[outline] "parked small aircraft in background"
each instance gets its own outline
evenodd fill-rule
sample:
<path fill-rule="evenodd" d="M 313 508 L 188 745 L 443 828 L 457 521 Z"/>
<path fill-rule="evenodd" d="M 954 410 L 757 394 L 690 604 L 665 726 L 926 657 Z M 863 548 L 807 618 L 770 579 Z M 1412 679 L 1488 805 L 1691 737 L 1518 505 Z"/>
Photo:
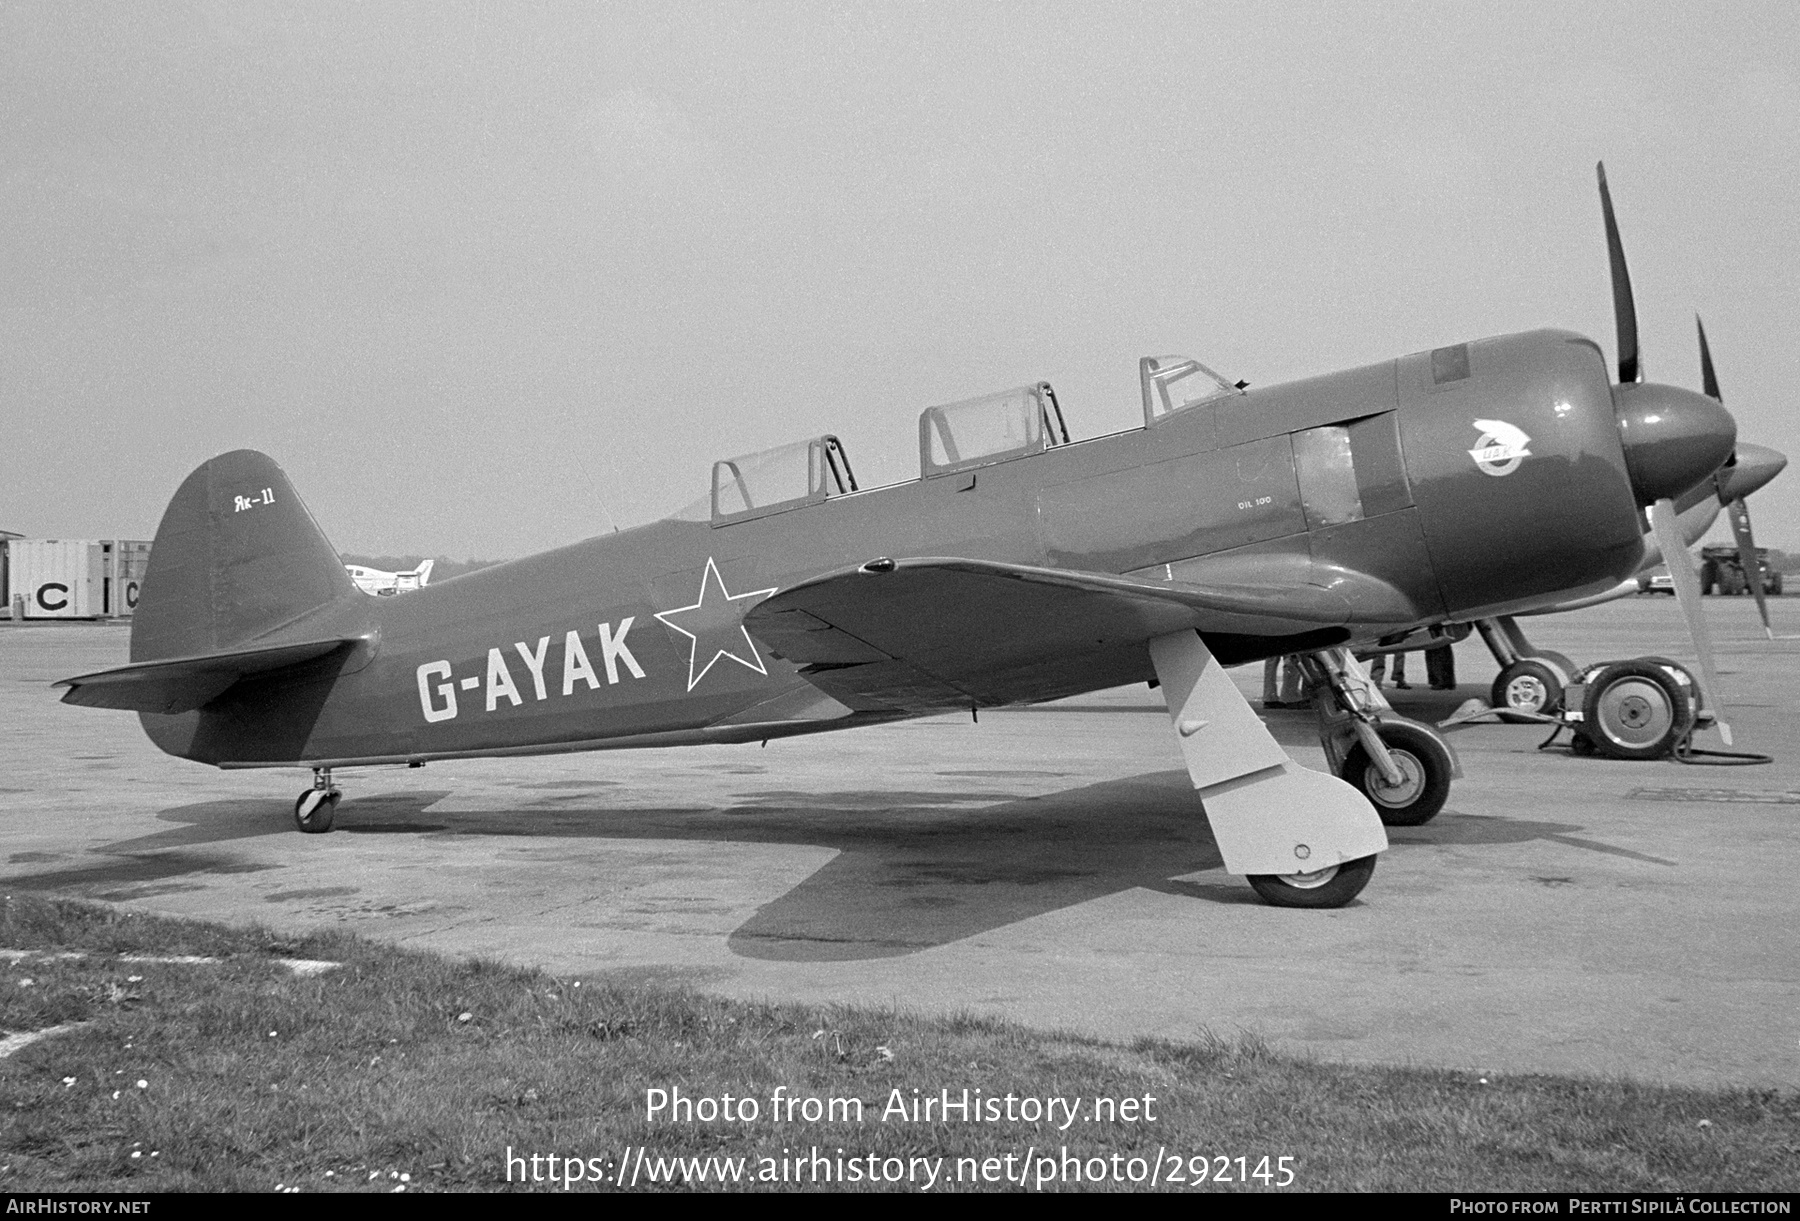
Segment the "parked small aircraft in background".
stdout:
<path fill-rule="evenodd" d="M 1338 907 L 1361 891 L 1387 842 L 1382 823 L 1422 823 L 1441 808 L 1457 763 L 1434 728 L 1392 715 L 1349 648 L 1433 626 L 1533 611 L 1615 588 L 1642 565 L 1646 506 L 1665 551 L 1680 547 L 1674 502 L 1710 479 L 1734 451 L 1736 425 L 1715 397 L 1641 381 L 1622 251 L 1605 201 L 1621 345 L 1616 386 L 1598 344 L 1568 331 L 1541 330 L 1458 344 L 1290 384 L 1250 390 L 1183 356 L 1141 360 L 1142 427 L 1074 442 L 1047 382 L 925 411 L 919 419 L 920 478 L 883 488 L 859 489 L 841 442 L 829 435 L 714 464 L 710 492 L 688 512 L 377 602 L 360 595 L 279 467 L 262 454 L 238 450 L 203 463 L 178 490 L 159 529 L 125 667 L 64 680 L 67 702 L 134 710 L 159 748 L 222 768 L 308 766 L 315 780 L 294 807 L 302 831 L 328 830 L 338 799 L 333 768 L 581 750 L 755 741 L 957 710 L 1032 703 L 1140 681 L 1158 685 L 1225 865 L 1276 905 Z M 1311 679 L 1331 775 L 1296 766 L 1221 667 L 1298 653 Z M 1691 621 L 1711 702 L 1718 707 L 1703 626 Z"/>
<path fill-rule="evenodd" d="M 345 568 L 355 585 L 366 594 L 381 596 L 386 596 L 418 589 L 427 585 L 435 560 L 426 559 L 414 569 L 406 572 L 390 572 L 354 564 L 344 564 Z"/>

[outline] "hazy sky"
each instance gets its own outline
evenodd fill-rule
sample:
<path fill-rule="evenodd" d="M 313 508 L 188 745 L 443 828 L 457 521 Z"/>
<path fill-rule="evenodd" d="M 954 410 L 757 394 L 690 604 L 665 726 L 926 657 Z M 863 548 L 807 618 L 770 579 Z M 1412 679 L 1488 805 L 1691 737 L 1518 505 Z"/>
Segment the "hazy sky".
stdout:
<path fill-rule="evenodd" d="M 843 438 L 866 486 L 916 474 L 916 415 L 923 407 L 1044 378 L 1055 383 L 1074 433 L 1093 436 L 1135 423 L 1139 355 L 1182 351 L 1261 385 L 1541 324 L 1573 328 L 1615 348 L 1593 163 L 1606 159 L 1637 292 L 1648 376 L 1698 388 L 1693 312 L 1702 312 L 1739 435 L 1800 456 L 1800 403 L 1789 381 L 1800 340 L 1800 5 L 1674 4 L 541 5 L 486 3 L 0 3 L 0 527 L 44 537 L 150 536 L 179 479 L 211 454 L 248 445 L 276 457 L 341 550 L 506 558 L 661 516 L 702 493 L 712 460 L 829 430 Z M 1800 468 L 1753 501 L 1760 542 L 1800 550 Z"/>

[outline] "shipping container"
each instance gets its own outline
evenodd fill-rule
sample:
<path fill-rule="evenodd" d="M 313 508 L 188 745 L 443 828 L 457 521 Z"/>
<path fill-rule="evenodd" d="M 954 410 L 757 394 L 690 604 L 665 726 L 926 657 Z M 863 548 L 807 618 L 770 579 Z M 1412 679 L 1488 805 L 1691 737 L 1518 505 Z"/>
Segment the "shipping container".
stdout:
<path fill-rule="evenodd" d="M 136 608 L 148 562 L 151 545 L 149 541 L 119 539 L 113 541 L 108 586 L 105 592 L 105 613 L 115 617 L 128 618 L 132 616 Z"/>
<path fill-rule="evenodd" d="M 15 607 L 22 598 L 26 619 L 85 618 L 103 614 L 100 604 L 104 591 L 106 556 L 101 544 L 86 540 L 18 540 L 9 542 L 9 593 Z"/>
<path fill-rule="evenodd" d="M 0 617 L 10 617 L 19 609 L 27 619 L 131 617 L 138 603 L 152 543 L 141 540 L 32 540 L 13 536 L 0 541 Z"/>

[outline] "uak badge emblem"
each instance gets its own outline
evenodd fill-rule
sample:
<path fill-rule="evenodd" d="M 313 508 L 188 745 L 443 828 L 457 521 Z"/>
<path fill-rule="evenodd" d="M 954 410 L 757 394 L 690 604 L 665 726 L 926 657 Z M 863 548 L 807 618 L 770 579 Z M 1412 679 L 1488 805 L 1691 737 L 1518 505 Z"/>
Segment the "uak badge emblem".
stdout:
<path fill-rule="evenodd" d="M 1519 467 L 1524 457 L 1530 456 L 1528 445 L 1530 436 L 1517 427 L 1500 420 L 1478 419 L 1472 425 L 1481 432 L 1474 448 L 1468 451 L 1478 467 L 1485 474 L 1498 477 L 1508 475 Z"/>

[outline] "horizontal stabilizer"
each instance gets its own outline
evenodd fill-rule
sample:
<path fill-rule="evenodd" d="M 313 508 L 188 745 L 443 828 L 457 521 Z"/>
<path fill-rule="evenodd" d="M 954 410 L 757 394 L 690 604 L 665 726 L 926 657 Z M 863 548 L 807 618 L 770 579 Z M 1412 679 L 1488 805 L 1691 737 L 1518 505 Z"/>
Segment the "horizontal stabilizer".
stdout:
<path fill-rule="evenodd" d="M 62 680 L 53 685 L 68 688 L 62 702 L 78 705 L 165 714 L 185 712 L 202 707 L 245 678 L 271 674 L 353 648 L 358 642 L 353 639 L 329 639 L 285 644 L 145 662 Z"/>

